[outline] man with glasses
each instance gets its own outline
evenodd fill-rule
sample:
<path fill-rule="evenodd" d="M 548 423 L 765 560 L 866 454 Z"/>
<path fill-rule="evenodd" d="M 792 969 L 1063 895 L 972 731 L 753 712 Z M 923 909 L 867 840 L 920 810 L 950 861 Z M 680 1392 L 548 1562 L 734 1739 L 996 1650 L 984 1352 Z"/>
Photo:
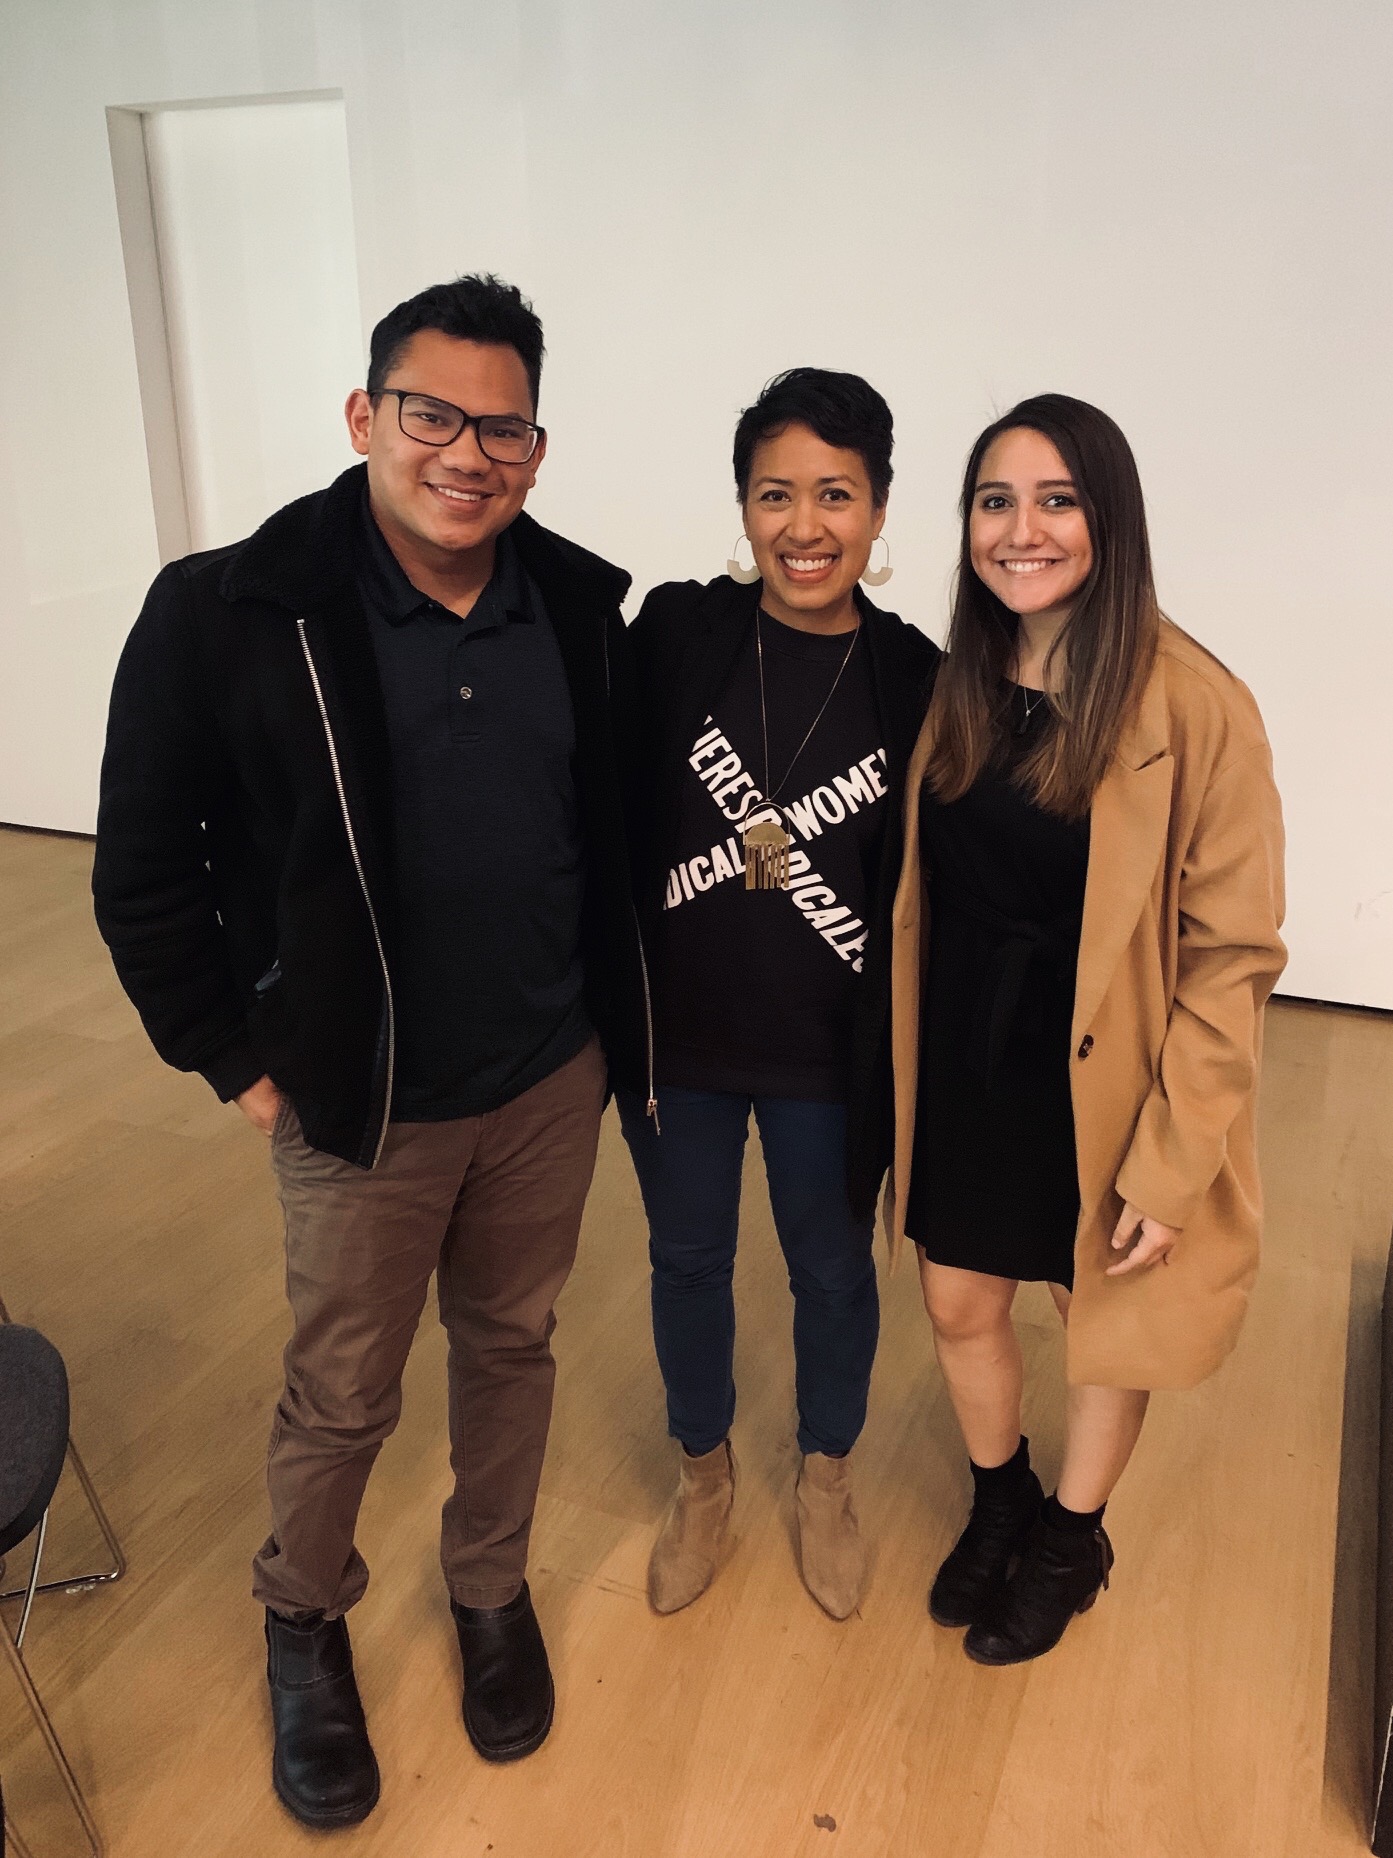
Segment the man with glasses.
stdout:
<path fill-rule="evenodd" d="M 294 1322 L 268 1458 L 272 1529 L 254 1564 L 254 1593 L 265 1607 L 278 1794 L 295 1816 L 314 1827 L 356 1824 L 376 1803 L 380 1781 L 353 1675 L 345 1615 L 368 1584 L 354 1529 L 370 1467 L 399 1417 L 402 1373 L 433 1270 L 449 1344 L 448 1405 L 454 1485 L 443 1511 L 442 1561 L 463 1659 L 465 1728 L 485 1759 L 509 1762 L 537 1749 L 552 1723 L 552 1677 L 525 1579 L 528 1540 L 551 1411 L 553 1305 L 572 1265 L 610 1069 L 643 1079 L 646 992 L 626 864 L 621 753 L 633 734 L 621 603 L 629 578 L 522 513 L 547 445 L 536 417 L 542 326 L 515 288 L 479 275 L 429 289 L 393 310 L 373 331 L 368 381 L 346 403 L 350 441 L 367 463 L 271 517 L 249 541 L 165 567 L 125 647 L 113 690 L 94 878 L 98 920 L 120 976 L 164 1059 L 203 1076 L 268 1136 L 285 1217 L 288 1287 Z"/>

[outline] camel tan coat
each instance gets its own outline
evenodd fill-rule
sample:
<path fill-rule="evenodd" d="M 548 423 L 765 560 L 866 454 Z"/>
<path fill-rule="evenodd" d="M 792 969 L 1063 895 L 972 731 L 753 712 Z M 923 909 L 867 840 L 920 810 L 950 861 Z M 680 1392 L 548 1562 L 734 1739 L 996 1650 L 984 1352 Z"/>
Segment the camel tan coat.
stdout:
<path fill-rule="evenodd" d="M 1075 1000 L 1070 1068 L 1081 1204 L 1068 1339 L 1069 1381 L 1140 1389 L 1191 1388 L 1214 1370 L 1236 1342 L 1258 1263 L 1261 1198 L 1254 1123 L 1263 1009 L 1283 965 L 1283 828 L 1263 723 L 1248 689 L 1177 628 L 1165 624 L 1154 670 L 1094 802 Z M 931 706 L 907 776 L 905 858 L 895 904 L 892 959 L 895 1155 L 889 1208 L 892 1258 L 903 1242 L 914 1131 L 921 988 L 930 930 L 918 818 L 923 772 L 937 725 Z M 1109 1280 L 1110 1239 L 1125 1201 L 1182 1233 L 1167 1262 Z"/>

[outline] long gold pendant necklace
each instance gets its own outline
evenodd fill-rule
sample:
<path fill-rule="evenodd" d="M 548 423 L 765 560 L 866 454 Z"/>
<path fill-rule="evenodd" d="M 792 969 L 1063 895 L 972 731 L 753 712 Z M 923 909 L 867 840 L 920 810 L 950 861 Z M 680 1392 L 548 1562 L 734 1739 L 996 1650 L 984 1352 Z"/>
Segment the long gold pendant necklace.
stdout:
<path fill-rule="evenodd" d="M 756 645 L 763 745 L 765 803 L 777 809 L 779 820 L 761 819 L 743 828 L 746 889 L 789 889 L 790 835 L 782 823 L 784 812 L 775 795 L 786 786 L 794 768 L 828 708 L 853 653 L 860 631 L 859 620 L 829 692 L 775 789 L 771 787 L 765 679 L 761 627 L 762 611 L 756 610 Z"/>

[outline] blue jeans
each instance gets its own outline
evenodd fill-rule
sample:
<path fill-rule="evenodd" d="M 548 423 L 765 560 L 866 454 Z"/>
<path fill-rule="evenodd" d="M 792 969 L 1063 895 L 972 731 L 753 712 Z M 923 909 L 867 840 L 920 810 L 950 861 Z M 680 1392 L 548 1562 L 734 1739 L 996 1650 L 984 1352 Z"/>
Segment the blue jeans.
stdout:
<path fill-rule="evenodd" d="M 785 1257 L 794 1304 L 793 1329 L 800 1450 L 836 1454 L 850 1450 L 862 1429 L 879 1327 L 878 1293 L 872 1251 L 874 1215 L 858 1218 L 848 1205 L 845 1181 L 846 1105 L 664 1087 L 658 1090 L 660 1134 L 636 1092 L 617 1093 L 622 1128 L 632 1155 L 650 1227 L 653 1327 L 657 1354 L 666 1389 L 670 1432 L 693 1454 L 715 1449 L 729 1433 L 735 1410 L 733 1272 L 736 1252 L 742 1164 L 751 1107 L 759 1130 L 777 1233 Z"/>

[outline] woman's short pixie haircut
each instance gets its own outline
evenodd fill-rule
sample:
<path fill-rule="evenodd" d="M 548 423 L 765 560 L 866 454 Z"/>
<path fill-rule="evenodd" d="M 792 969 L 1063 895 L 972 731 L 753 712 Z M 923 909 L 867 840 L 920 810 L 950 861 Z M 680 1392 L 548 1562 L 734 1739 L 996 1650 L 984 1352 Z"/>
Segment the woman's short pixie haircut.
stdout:
<path fill-rule="evenodd" d="M 892 478 L 893 421 L 889 407 L 880 394 L 858 375 L 800 366 L 780 374 L 767 383 L 755 403 L 741 413 L 734 436 L 733 464 L 739 499 L 743 504 L 748 493 L 755 446 L 796 423 L 808 426 L 826 445 L 857 452 L 864 463 L 877 507 L 885 505 Z"/>

